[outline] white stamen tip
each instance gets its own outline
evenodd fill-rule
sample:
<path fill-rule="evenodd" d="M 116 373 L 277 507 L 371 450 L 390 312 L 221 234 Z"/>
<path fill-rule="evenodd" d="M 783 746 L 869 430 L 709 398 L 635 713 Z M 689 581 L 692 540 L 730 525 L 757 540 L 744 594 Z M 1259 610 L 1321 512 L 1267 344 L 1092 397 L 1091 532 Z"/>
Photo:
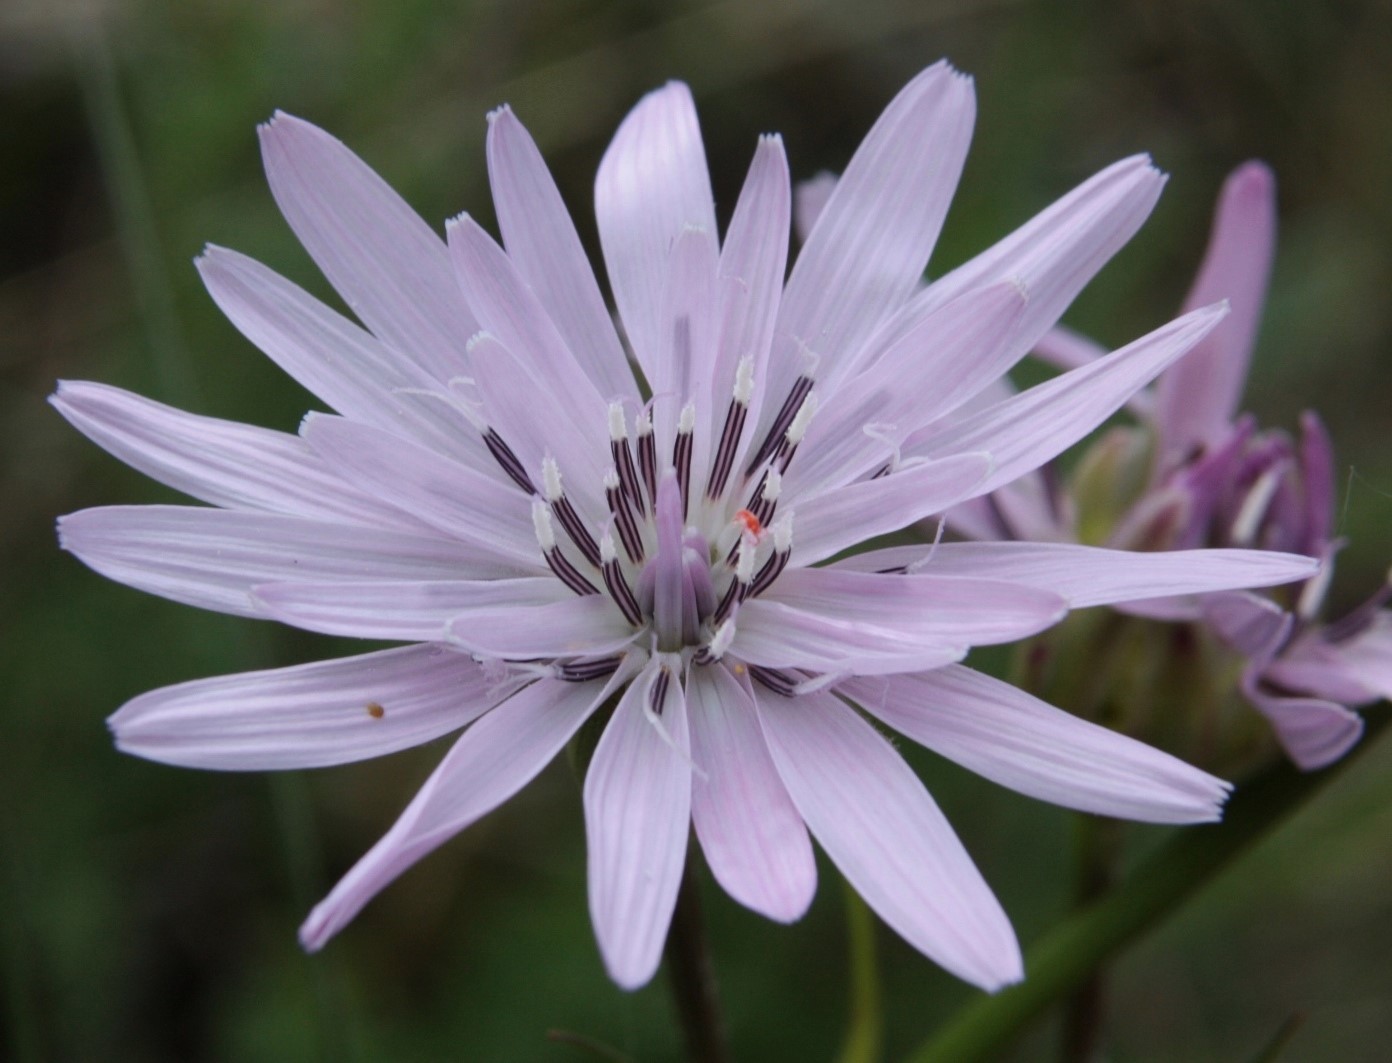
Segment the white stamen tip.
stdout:
<path fill-rule="evenodd" d="M 776 502 L 781 494 L 781 475 L 776 469 L 769 468 L 761 493 L 763 498 L 770 503 Z"/>
<path fill-rule="evenodd" d="M 476 347 L 489 342 L 496 342 L 495 337 L 489 331 L 483 330 L 472 335 L 466 342 L 465 350 L 466 354 L 473 354 Z"/>
<path fill-rule="evenodd" d="M 637 435 L 641 436 L 651 434 L 652 430 L 652 421 L 650 413 L 646 409 L 640 411 L 635 418 L 635 427 Z"/>
<path fill-rule="evenodd" d="M 604 488 L 611 491 L 617 489 L 620 485 L 620 478 L 615 468 L 611 467 L 604 476 L 603 481 Z"/>
<path fill-rule="evenodd" d="M 845 674 L 829 673 L 814 676 L 797 684 L 793 688 L 793 693 L 798 696 L 809 694 L 827 688 L 845 678 Z"/>
<path fill-rule="evenodd" d="M 682 409 L 680 413 L 678 425 L 678 431 L 684 434 L 688 434 L 694 431 L 696 416 L 696 409 L 695 404 L 688 402 Z"/>
<path fill-rule="evenodd" d="M 807 395 L 786 432 L 786 437 L 790 445 L 795 446 L 801 442 L 818 407 L 819 401 L 816 393 L 812 392 Z"/>
<path fill-rule="evenodd" d="M 736 577 L 739 582 L 746 584 L 752 582 L 754 571 L 756 547 L 753 535 L 744 535 L 740 541 L 736 570 Z"/>
<path fill-rule="evenodd" d="M 735 634 L 734 618 L 732 617 L 724 620 L 711 638 L 707 646 L 707 651 L 712 660 L 719 660 L 729 648 L 733 641 Z"/>
<path fill-rule="evenodd" d="M 753 376 L 753 359 L 746 356 L 741 358 L 737 366 L 736 377 L 733 392 L 733 398 L 735 402 L 747 406 L 751 398 L 754 385 Z"/>
<path fill-rule="evenodd" d="M 554 502 L 561 498 L 564 492 L 560 472 L 557 464 L 551 456 L 547 455 L 543 458 L 542 473 L 544 494 L 547 501 Z"/>
<path fill-rule="evenodd" d="M 771 530 L 773 534 L 775 550 L 780 553 L 785 553 L 790 550 L 792 541 L 792 514 L 785 514 L 773 523 Z"/>
<path fill-rule="evenodd" d="M 556 541 L 550 513 L 548 507 L 542 502 L 534 500 L 532 504 L 532 517 L 536 536 L 543 553 L 548 553 L 555 548 Z"/>
<path fill-rule="evenodd" d="M 602 532 L 599 544 L 600 558 L 602 564 L 608 564 L 616 560 L 617 553 L 611 532 L 606 527 Z"/>
<path fill-rule="evenodd" d="M 626 418 L 621 404 L 616 402 L 610 404 L 608 408 L 608 425 L 611 441 L 618 442 L 625 440 L 627 436 Z"/>
<path fill-rule="evenodd" d="M 1280 479 L 1284 471 L 1284 462 L 1266 470 L 1249 491 L 1232 525 L 1230 536 L 1233 541 L 1240 545 L 1250 544 L 1254 538 L 1279 485 Z"/>
<path fill-rule="evenodd" d="M 1302 586 L 1296 608 L 1296 612 L 1301 619 L 1308 621 L 1313 620 L 1319 613 L 1322 607 L 1332 579 L 1333 565 L 1326 561 L 1317 573 Z"/>

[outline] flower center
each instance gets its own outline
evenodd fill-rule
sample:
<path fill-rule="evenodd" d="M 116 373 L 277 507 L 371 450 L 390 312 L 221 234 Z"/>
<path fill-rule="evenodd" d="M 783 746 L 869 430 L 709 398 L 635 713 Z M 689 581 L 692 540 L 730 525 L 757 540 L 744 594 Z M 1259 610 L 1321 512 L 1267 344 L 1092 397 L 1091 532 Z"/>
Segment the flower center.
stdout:
<path fill-rule="evenodd" d="M 637 415 L 631 437 L 622 404 L 608 406 L 609 465 L 599 493 L 572 499 L 566 489 L 557 460 L 548 454 L 542 462 L 539 492 L 512 450 L 490 427 L 484 440 L 510 478 L 533 496 L 533 524 L 542 555 L 556 577 L 577 595 L 606 594 L 633 627 L 650 631 L 656 652 L 693 651 L 699 663 L 720 657 L 733 634 L 731 622 L 741 602 L 766 590 L 786 567 L 791 553 L 792 517 L 777 514 L 785 473 L 817 407 L 811 377 L 799 377 L 742 470 L 738 471 L 752 388 L 752 366 L 747 358 L 739 363 L 733 394 L 718 437 L 711 440 L 708 464 L 698 457 L 698 408 L 686 402 L 672 427 L 670 459 L 662 462 L 652 417 L 646 408 Z M 583 511 L 595 509 L 602 497 L 605 517 L 587 522 Z"/>

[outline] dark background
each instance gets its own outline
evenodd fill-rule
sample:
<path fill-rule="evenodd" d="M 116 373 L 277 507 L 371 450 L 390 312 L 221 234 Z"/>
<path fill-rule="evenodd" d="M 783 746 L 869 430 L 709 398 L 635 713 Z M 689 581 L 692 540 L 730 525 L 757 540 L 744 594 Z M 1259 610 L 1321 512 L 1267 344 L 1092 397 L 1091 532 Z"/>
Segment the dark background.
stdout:
<path fill-rule="evenodd" d="M 932 271 L 941 273 L 1116 157 L 1147 150 L 1173 178 L 1153 218 L 1066 318 L 1114 345 L 1158 325 L 1177 308 L 1203 248 L 1212 200 L 1227 170 L 1255 155 L 1278 172 L 1282 227 L 1273 290 L 1247 404 L 1270 425 L 1290 425 L 1305 406 L 1322 410 L 1341 453 L 1341 528 L 1349 537 L 1333 596 L 1348 605 L 1385 578 L 1391 508 L 1392 24 L 1386 3 L 1086 3 L 733 0 L 721 3 L 602 0 L 389 4 L 335 0 L 66 3 L 0 0 L 0 782 L 8 804 L 0 818 L 0 1057 L 17 1060 L 578 1060 L 593 1057 L 544 1039 L 549 1028 L 583 1031 L 643 1060 L 673 1057 L 677 1044 L 662 978 L 632 996 L 605 979 L 587 923 L 579 791 L 564 763 L 392 887 L 319 957 L 304 957 L 293 932 L 309 907 L 393 819 L 444 747 L 311 774 L 231 776 L 172 769 L 114 752 L 102 719 L 136 692 L 189 678 L 351 652 L 349 644 L 195 611 L 107 583 L 55 548 L 54 516 L 86 505 L 172 499 L 83 440 L 43 403 L 57 378 L 102 379 L 202 412 L 293 430 L 310 401 L 220 317 L 189 263 L 206 240 L 244 250 L 331 299 L 276 212 L 261 175 L 253 127 L 280 106 L 340 135 L 435 224 L 463 209 L 491 221 L 482 153 L 485 110 L 508 100 L 539 140 L 592 246 L 592 175 L 611 130 L 641 93 L 671 77 L 690 81 L 701 109 L 717 195 L 726 218 L 759 132 L 783 132 L 796 177 L 841 167 L 880 109 L 910 75 L 942 55 L 977 77 L 979 117 L 973 151 Z M 1392 1028 L 1392 748 L 1383 743 L 1118 966 L 1107 1058 L 1138 1061 L 1251 1060 L 1291 1016 L 1306 1016 L 1289 1059 L 1384 1060 Z M 846 1011 L 842 888 L 825 865 L 821 892 L 805 922 L 782 929 L 742 910 L 707 882 L 706 905 L 734 1043 L 742 1060 L 833 1058 Z M 1029 942 L 1064 909 L 1069 818 L 910 752 Z M 889 1059 L 913 1045 L 972 992 L 883 931 Z M 1037 1059 L 1049 1043 L 1043 1028 L 1019 1055 Z M 1164 834 L 1138 830 L 1138 849 Z"/>

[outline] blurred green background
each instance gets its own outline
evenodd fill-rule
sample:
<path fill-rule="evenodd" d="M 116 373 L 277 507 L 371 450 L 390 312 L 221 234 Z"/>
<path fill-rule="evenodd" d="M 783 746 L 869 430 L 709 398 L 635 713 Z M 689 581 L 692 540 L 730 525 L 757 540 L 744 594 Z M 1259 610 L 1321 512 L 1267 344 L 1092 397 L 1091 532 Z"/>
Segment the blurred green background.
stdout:
<path fill-rule="evenodd" d="M 310 905 L 393 820 L 444 746 L 312 774 L 235 776 L 170 769 L 116 754 L 102 720 L 132 694 L 183 679 L 350 652 L 349 644 L 189 610 L 106 582 L 55 548 L 54 516 L 87 505 L 172 498 L 77 436 L 43 402 L 58 377 L 106 380 L 198 411 L 292 430 L 311 401 L 221 319 L 189 264 L 206 240 L 246 251 L 333 300 L 276 212 L 261 175 L 253 127 L 280 106 L 345 139 L 435 224 L 463 209 L 491 221 L 482 152 L 485 110 L 508 100 L 540 141 L 592 247 L 592 175 L 611 130 L 639 94 L 671 77 L 690 81 L 701 109 L 719 205 L 727 216 L 759 132 L 783 132 L 796 177 L 841 167 L 884 103 L 917 70 L 943 55 L 977 78 L 979 117 L 974 147 L 933 271 L 956 264 L 1116 157 L 1147 150 L 1173 178 L 1153 218 L 1065 320 L 1117 344 L 1157 325 L 1177 307 L 1203 247 L 1212 199 L 1229 168 L 1254 155 L 1270 161 L 1281 183 L 1281 250 L 1248 404 L 1269 424 L 1290 425 L 1302 407 L 1321 409 L 1340 448 L 1346 535 L 1334 597 L 1349 605 L 1384 577 L 1392 518 L 1392 179 L 1392 15 L 1386 2 L 1298 3 L 725 0 L 528 0 L 487 2 L 4 0 L 0 5 L 0 491 L 1 778 L 10 804 L 0 822 L 0 1057 L 16 1060 L 582 1060 L 593 1056 L 545 1038 L 551 1029 L 584 1032 L 642 1060 L 674 1058 L 679 1044 L 662 982 L 626 995 L 604 978 L 587 922 L 579 790 L 564 764 L 404 877 L 317 958 L 300 953 L 294 931 Z M 1290 1017 L 1305 1016 L 1288 1059 L 1382 1061 L 1392 1037 L 1392 748 L 1386 740 L 1117 967 L 1107 1058 L 1139 1061 L 1252 1060 Z M 735 1050 L 741 1060 L 832 1059 L 846 1014 L 843 892 L 826 867 L 816 905 L 801 925 L 779 928 L 740 909 L 708 882 L 704 897 Z M 1065 908 L 1069 818 L 908 750 L 1029 942 Z M 889 1059 L 910 1047 L 971 993 L 882 929 Z M 1021 1046 L 1019 1059 L 1046 1058 L 1053 1036 L 1046 1023 Z"/>

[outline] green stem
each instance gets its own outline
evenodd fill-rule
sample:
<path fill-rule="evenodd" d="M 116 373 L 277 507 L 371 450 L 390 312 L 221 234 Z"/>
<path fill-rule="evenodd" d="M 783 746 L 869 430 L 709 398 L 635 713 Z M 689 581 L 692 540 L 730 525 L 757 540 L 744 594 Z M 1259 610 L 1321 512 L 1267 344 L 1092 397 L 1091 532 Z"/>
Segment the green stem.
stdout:
<path fill-rule="evenodd" d="M 1052 929 L 1027 952 L 1027 980 L 994 996 L 979 997 L 959 1012 L 957 1017 L 907 1057 L 908 1063 L 963 1063 L 997 1059 L 1028 1023 L 1061 997 L 1081 985 L 1099 965 L 1154 926 L 1230 864 L 1242 851 L 1340 774 L 1370 746 L 1374 737 L 1387 726 L 1389 714 L 1381 713 L 1368 720 L 1364 742 L 1335 767 L 1316 773 L 1303 773 L 1283 762 L 1263 771 L 1239 789 L 1228 805 L 1223 823 L 1186 828 L 1147 859 L 1111 894 Z"/>
<path fill-rule="evenodd" d="M 669 983 L 687 1046 L 687 1055 L 691 1063 L 729 1063 L 730 1057 L 704 926 L 698 891 L 699 886 L 689 857 L 685 868 L 665 949 Z"/>
<path fill-rule="evenodd" d="M 839 1063 L 875 1063 L 881 1058 L 883 1022 L 880 981 L 876 959 L 876 930 L 874 917 L 867 905 L 850 884 L 843 882 L 846 904 L 851 984 L 850 1011 L 847 1031 L 839 1057 Z"/>
<path fill-rule="evenodd" d="M 155 365 L 157 389 L 164 400 L 181 404 L 192 404 L 198 390 L 182 336 L 173 289 L 161 246 L 151 197 L 128 116 L 122 102 L 117 70 L 100 20 L 94 19 L 73 32 L 73 55 L 89 124 L 96 146 L 119 241 L 126 262 L 144 334 L 148 338 Z"/>
<path fill-rule="evenodd" d="M 1108 895 L 1117 885 L 1124 824 L 1115 819 L 1079 814 L 1076 824 L 1077 859 L 1074 886 L 1074 909 L 1080 912 Z M 1099 964 L 1065 1002 L 1059 1058 L 1065 1063 L 1084 1063 L 1093 1058 L 1101 1038 L 1106 1007 L 1106 964 Z"/>

